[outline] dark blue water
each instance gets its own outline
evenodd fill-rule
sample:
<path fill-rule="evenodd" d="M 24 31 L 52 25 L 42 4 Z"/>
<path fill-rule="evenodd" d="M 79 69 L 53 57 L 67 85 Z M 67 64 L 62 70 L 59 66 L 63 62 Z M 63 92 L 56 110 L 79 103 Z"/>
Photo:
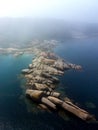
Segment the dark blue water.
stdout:
<path fill-rule="evenodd" d="M 63 43 L 56 48 L 55 52 L 66 60 L 72 63 L 78 64 L 82 65 L 83 69 L 82 71 L 78 71 L 72 70 L 65 73 L 64 77 L 61 77 L 61 80 L 62 82 L 67 95 L 69 97 L 79 104 L 79 106 L 87 110 L 91 113 L 95 115 L 98 121 L 98 118 L 98 81 L 98 38 L 91 38 L 87 39 L 75 39 L 71 41 L 71 40 L 68 41 Z M 91 103 L 95 106 L 93 107 L 86 104 L 89 103 Z M 96 127 L 94 128 L 93 126 L 93 129 L 96 129 Z M 88 129 L 92 129 L 90 128 L 88 127 Z"/>
<path fill-rule="evenodd" d="M 98 125 L 96 124 L 88 124 L 70 115 L 67 116 L 69 120 L 65 120 L 56 113 L 52 113 L 44 112 L 39 110 L 34 106 L 32 109 L 29 104 L 28 106 L 24 99 L 21 98 L 22 92 L 21 83 L 22 79 L 18 77 L 22 69 L 27 67 L 29 63 L 31 63 L 32 59 L 32 55 L 25 55 L 17 57 L 13 57 L 12 55 L 8 55 L 8 56 L 1 55 L 0 58 L 0 130 L 98 130 Z M 73 62 L 71 63 L 79 64 L 83 66 L 83 71 L 68 71 L 61 79 L 63 88 L 62 89 L 62 90 L 68 97 L 72 99 L 76 102 L 83 108 L 87 110 L 91 113 L 95 115 L 98 120 L 98 111 L 97 113 L 98 105 L 98 38 L 93 38 L 91 39 L 81 39 L 83 40 L 77 39 L 71 40 L 61 44 L 55 50 L 55 52 L 68 61 Z M 87 102 L 92 103 L 94 107 L 87 106 Z"/>

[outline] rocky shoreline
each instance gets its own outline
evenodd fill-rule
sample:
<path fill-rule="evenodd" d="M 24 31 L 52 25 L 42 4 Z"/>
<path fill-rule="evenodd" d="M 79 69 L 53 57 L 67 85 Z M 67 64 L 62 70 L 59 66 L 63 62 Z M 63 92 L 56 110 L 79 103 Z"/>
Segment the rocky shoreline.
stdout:
<path fill-rule="evenodd" d="M 38 40 L 36 39 L 29 42 L 30 43 L 23 45 L 25 46 L 20 46 L 22 45 L 18 46 L 18 45 L 13 43 L 11 46 L 10 48 L 10 46 L 6 48 L 5 46 L 5 48 L 0 46 L 0 54 L 5 54 L 3 55 L 10 54 L 11 54 L 16 57 L 23 54 L 33 54 L 31 53 L 36 54 L 40 53 L 40 51 L 45 50 L 49 51 L 50 49 L 52 51 L 55 45 L 57 45 L 58 41 L 54 40 Z"/>
<path fill-rule="evenodd" d="M 39 107 L 45 110 L 58 111 L 61 109 L 62 109 L 69 112 L 83 120 L 88 121 L 94 121 L 96 120 L 93 115 L 90 114 L 86 111 L 78 107 L 77 105 L 73 104 L 71 100 L 65 96 L 62 97 L 62 93 L 61 93 L 58 91 L 56 89 L 60 81 L 59 78 L 59 76 L 63 76 L 66 71 L 71 69 L 80 70 L 83 68 L 79 65 L 74 64 L 67 62 L 66 62 L 61 58 L 55 54 L 54 53 L 54 47 L 58 45 L 58 41 L 54 40 L 49 40 L 51 41 L 45 40 L 42 41 L 38 40 L 34 40 L 28 44 L 22 48 L 23 47 L 16 47 L 16 49 L 13 45 L 12 48 L 0 48 L 0 54 L 11 54 L 15 56 L 18 56 L 24 54 L 24 53 L 31 54 L 33 53 L 35 56 L 35 58 L 33 59 L 31 64 L 29 64 L 27 69 L 23 69 L 22 72 L 22 73 L 26 80 L 26 84 L 25 87 L 26 91 L 25 93 L 26 97 L 32 100 L 32 103 L 35 102 L 37 103 Z"/>
<path fill-rule="evenodd" d="M 65 71 L 72 69 L 79 70 L 80 70 L 83 68 L 79 65 L 78 65 L 66 62 L 58 56 L 51 51 L 49 47 L 53 48 L 52 47 L 51 43 L 48 47 L 40 47 L 43 49 L 36 49 L 35 54 L 36 55 L 31 64 L 29 64 L 28 68 L 22 70 L 22 73 L 26 79 L 26 94 L 27 98 L 29 98 L 33 101 L 38 103 L 38 104 L 42 109 L 49 110 L 53 110 L 57 111 L 61 108 L 73 114 L 83 120 L 88 121 L 95 121 L 95 120 L 94 116 L 90 114 L 86 111 L 80 108 L 71 102 L 71 100 L 66 97 L 61 98 L 61 93 L 57 92 L 56 89 L 57 86 L 60 81 L 59 80 L 58 76 L 63 76 Z"/>

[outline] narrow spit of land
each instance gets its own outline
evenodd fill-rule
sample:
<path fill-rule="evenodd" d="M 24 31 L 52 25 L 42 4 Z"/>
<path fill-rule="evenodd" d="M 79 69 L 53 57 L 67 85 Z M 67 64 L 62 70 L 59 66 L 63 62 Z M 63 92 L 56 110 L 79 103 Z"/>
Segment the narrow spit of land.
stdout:
<path fill-rule="evenodd" d="M 32 104 L 33 102 L 37 102 L 39 106 L 43 109 L 48 110 L 52 110 L 57 111 L 61 108 L 73 114 L 83 120 L 88 121 L 95 121 L 95 120 L 94 116 L 90 114 L 86 111 L 80 108 L 71 102 L 71 100 L 66 97 L 63 97 L 61 96 L 62 94 L 56 91 L 57 84 L 60 82 L 58 76 L 63 76 L 66 71 L 71 69 L 80 70 L 83 68 L 79 65 L 74 64 L 67 62 L 66 62 L 61 58 L 55 54 L 54 55 L 53 49 L 58 42 L 54 40 L 45 42 L 47 41 L 45 41 L 37 46 L 35 44 L 35 52 L 34 50 L 35 57 L 33 60 L 31 64 L 29 64 L 28 68 L 22 70 L 22 73 L 26 79 L 26 96 L 32 100 Z"/>
<path fill-rule="evenodd" d="M 36 40 L 35 40 L 23 47 L 13 47 L 16 45 L 12 44 L 14 45 L 10 48 L 0 48 L 0 54 L 13 54 L 14 56 L 18 56 L 23 54 L 26 53 L 32 54 L 32 52 L 35 56 L 31 64 L 29 64 L 28 68 L 22 70 L 22 73 L 26 79 L 26 83 L 25 88 L 26 86 L 26 93 L 25 91 L 26 96 L 32 100 L 32 104 L 34 102 L 38 103 L 38 104 L 42 109 L 52 111 L 59 111 L 60 108 L 73 114 L 83 120 L 88 121 L 95 121 L 95 120 L 94 116 L 90 114 L 86 111 L 80 108 L 71 102 L 71 100 L 65 96 L 62 97 L 62 93 L 59 93 L 56 89 L 59 83 L 60 82 L 58 77 L 61 76 L 63 76 L 66 71 L 71 69 L 80 70 L 83 68 L 79 65 L 74 64 L 67 62 L 66 62 L 61 58 L 55 54 L 54 53 L 54 47 L 58 45 L 58 41 L 54 40 L 49 41 L 47 40 L 42 41 Z"/>

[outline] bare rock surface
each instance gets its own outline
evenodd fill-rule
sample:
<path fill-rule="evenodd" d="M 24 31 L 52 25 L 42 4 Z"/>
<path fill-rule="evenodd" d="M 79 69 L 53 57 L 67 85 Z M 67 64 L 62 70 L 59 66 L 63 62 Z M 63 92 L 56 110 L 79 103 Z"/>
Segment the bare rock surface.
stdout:
<path fill-rule="evenodd" d="M 30 98 L 34 101 L 38 102 L 39 106 L 45 110 L 50 109 L 56 110 L 60 109 L 60 107 L 69 112 L 82 119 L 87 121 L 90 120 L 95 120 L 95 118 L 90 114 L 86 111 L 80 108 L 71 102 L 71 100 L 66 97 L 61 98 L 61 93 L 57 92 L 56 88 L 57 88 L 59 81 L 59 76 L 63 76 L 65 72 L 66 71 L 71 69 L 80 70 L 83 68 L 79 65 L 74 64 L 67 62 L 66 63 L 63 59 L 56 55 L 51 51 L 50 51 L 54 44 L 53 45 L 53 40 L 48 46 L 48 41 L 46 41 L 47 46 L 44 46 L 44 44 L 37 45 L 33 50 L 34 54 L 36 55 L 31 64 L 30 63 L 27 69 L 23 69 L 22 72 L 23 73 L 25 78 L 26 78 L 27 84 L 26 96 Z"/>

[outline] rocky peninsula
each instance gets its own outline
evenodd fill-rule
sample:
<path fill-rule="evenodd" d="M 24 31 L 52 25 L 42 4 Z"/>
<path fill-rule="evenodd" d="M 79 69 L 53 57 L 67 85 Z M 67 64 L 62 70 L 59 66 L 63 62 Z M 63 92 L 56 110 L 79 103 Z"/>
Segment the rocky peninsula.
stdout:
<path fill-rule="evenodd" d="M 57 111 L 57 112 L 61 109 L 62 109 L 69 112 L 83 120 L 88 121 L 95 121 L 95 120 L 94 116 L 90 114 L 86 111 L 80 108 L 76 105 L 68 98 L 66 96 L 62 96 L 62 92 L 61 94 L 57 89 L 57 85 L 58 86 L 60 87 L 59 82 L 60 82 L 60 78 L 59 77 L 64 75 L 65 72 L 71 69 L 80 70 L 83 68 L 79 65 L 74 64 L 67 62 L 63 59 L 54 53 L 54 49 L 59 43 L 58 41 L 54 40 L 49 40 L 51 41 L 45 40 L 33 40 L 25 46 L 21 47 L 17 47 L 19 46 L 13 44 L 13 46 L 8 48 L 0 48 L 0 54 L 13 54 L 14 57 L 21 55 L 25 53 L 28 54 L 32 54 L 34 55 L 34 59 L 32 60 L 31 64 L 28 65 L 28 68 L 22 70 L 22 73 L 26 80 L 25 91 L 26 89 L 25 93 L 26 97 L 30 99 L 33 102 L 31 103 L 35 102 L 37 103 L 39 107 L 45 110 Z"/>
<path fill-rule="evenodd" d="M 51 41 L 43 41 L 42 43 L 38 44 L 35 43 L 34 47 L 33 45 L 33 51 L 31 51 L 35 54 L 35 58 L 33 59 L 31 64 L 29 64 L 27 69 L 23 69 L 22 72 L 26 80 L 26 86 L 25 84 L 26 90 L 26 92 L 25 92 L 27 99 L 28 97 L 31 101 L 32 99 L 32 103 L 35 102 L 43 109 L 46 110 L 57 111 L 61 108 L 73 114 L 83 120 L 88 121 L 95 121 L 95 120 L 94 116 L 90 114 L 86 111 L 80 108 L 71 102 L 71 100 L 65 96 L 65 97 L 60 96 L 63 94 L 56 90 L 56 89 L 60 81 L 59 78 L 59 76 L 63 76 L 66 71 L 71 69 L 80 70 L 83 68 L 79 65 L 73 64 L 65 61 L 54 53 L 53 50 L 55 46 L 57 43 L 57 41 L 53 40 Z"/>

